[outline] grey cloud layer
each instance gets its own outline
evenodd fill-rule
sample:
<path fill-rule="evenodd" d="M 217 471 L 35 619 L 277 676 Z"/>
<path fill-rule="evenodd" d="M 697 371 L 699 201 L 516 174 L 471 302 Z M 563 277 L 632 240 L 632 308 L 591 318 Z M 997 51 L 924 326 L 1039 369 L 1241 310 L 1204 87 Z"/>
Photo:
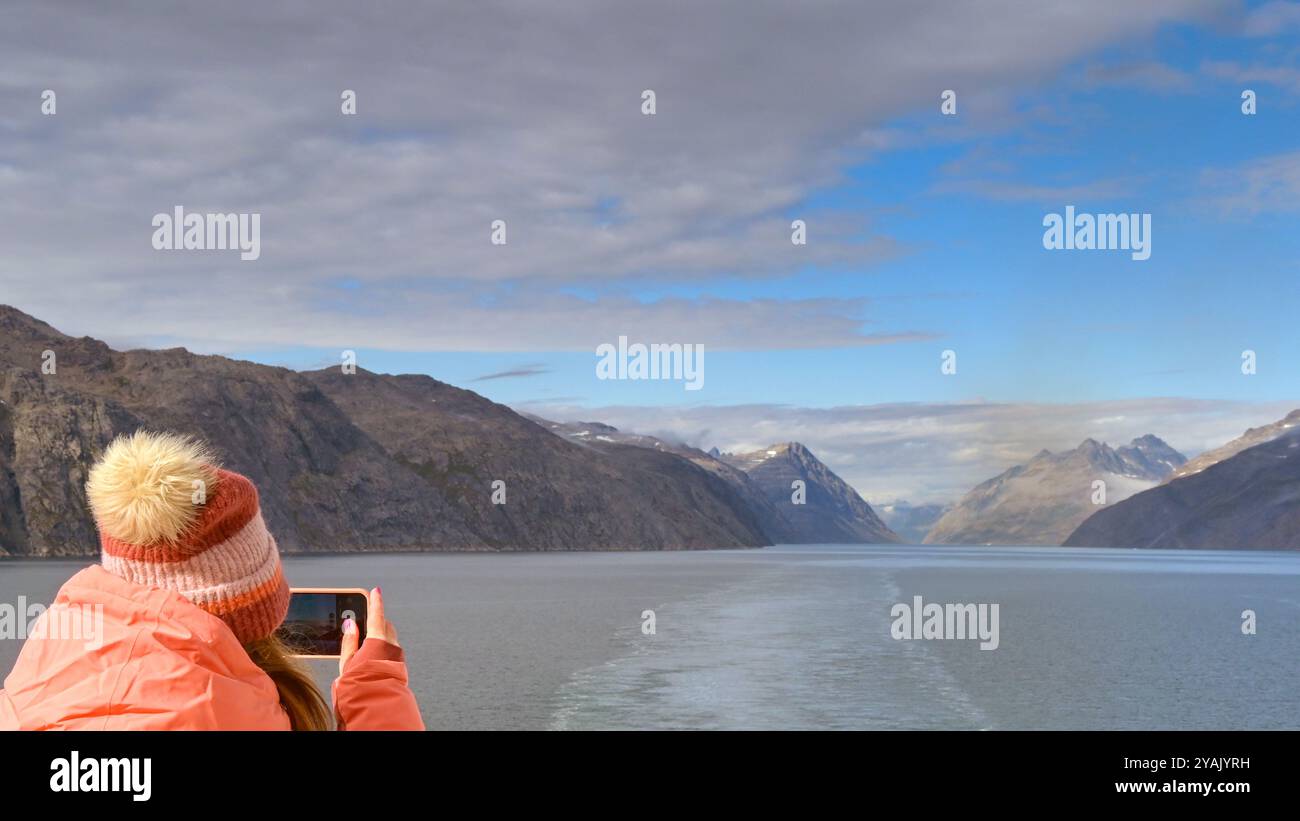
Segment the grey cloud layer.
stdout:
<path fill-rule="evenodd" d="M 7 4 L 0 40 L 0 270 L 4 299 L 48 320 L 109 338 L 147 334 L 199 349 L 310 344 L 429 349 L 555 349 L 587 345 L 557 328 L 598 326 L 647 337 L 680 331 L 681 338 L 737 347 L 853 345 L 934 329 L 862 328 L 873 312 L 864 301 L 798 300 L 773 306 L 736 301 L 638 303 L 618 294 L 638 283 L 783 276 L 810 265 L 861 270 L 904 250 L 869 224 L 810 213 L 810 245 L 791 247 L 787 211 L 853 161 L 887 146 L 889 119 L 935 102 L 944 87 L 990 96 L 1038 83 L 1081 54 L 1146 34 L 1163 21 L 1206 15 L 1221 5 L 1210 0 L 1026 4 L 1008 1 L 979 3 L 748 2 L 743 5 L 699 3 L 270 3 L 235 11 L 230 4 Z M 195 211 L 257 211 L 263 215 L 262 260 L 241 264 L 232 255 L 155 253 L 148 243 L 150 216 L 178 204 Z M 796 331 L 769 325 L 769 311 L 793 312 L 820 327 Z M 59 115 L 41 118 L 36 103 L 45 87 L 59 92 Z M 508 221 L 509 245 L 488 244 L 488 224 L 497 217 Z M 339 114 L 339 92 L 357 91 L 359 116 Z M 640 115 L 640 92 L 657 91 L 658 115 Z M 569 298 L 562 285 L 595 289 L 594 299 Z"/>

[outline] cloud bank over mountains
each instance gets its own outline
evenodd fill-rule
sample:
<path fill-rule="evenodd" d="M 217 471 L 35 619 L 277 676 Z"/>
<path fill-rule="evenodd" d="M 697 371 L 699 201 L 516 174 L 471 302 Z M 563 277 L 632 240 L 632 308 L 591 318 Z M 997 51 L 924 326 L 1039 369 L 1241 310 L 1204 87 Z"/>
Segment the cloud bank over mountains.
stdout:
<path fill-rule="evenodd" d="M 737 452 L 754 450 L 779 441 L 801 441 L 874 506 L 903 498 L 913 504 L 953 501 L 981 482 L 1027 460 L 1043 448 L 1054 451 L 1072 450 L 1088 437 L 1117 447 L 1150 432 L 1189 456 L 1220 446 L 1248 428 L 1273 422 L 1295 409 L 1296 403 L 1270 402 L 1251 403 L 1171 398 L 1062 404 L 1008 403 L 940 403 L 810 408 L 787 405 L 753 405 L 722 407 L 613 407 L 589 408 L 531 405 L 525 409 L 542 417 L 564 421 L 603 421 L 616 427 L 698 447 Z"/>

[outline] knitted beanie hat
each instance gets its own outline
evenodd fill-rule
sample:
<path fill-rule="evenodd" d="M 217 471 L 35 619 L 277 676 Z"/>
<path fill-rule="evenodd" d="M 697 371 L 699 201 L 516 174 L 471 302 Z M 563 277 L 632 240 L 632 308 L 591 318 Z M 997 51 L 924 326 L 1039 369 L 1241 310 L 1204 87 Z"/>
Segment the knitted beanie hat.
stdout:
<path fill-rule="evenodd" d="M 246 477 L 216 467 L 203 445 L 182 436 L 141 432 L 115 439 L 89 473 L 86 491 L 100 534 L 103 568 L 114 574 L 141 585 L 173 590 L 226 623 L 243 644 L 272 635 L 287 614 L 289 595 L 276 544 L 261 516 L 256 488 Z"/>

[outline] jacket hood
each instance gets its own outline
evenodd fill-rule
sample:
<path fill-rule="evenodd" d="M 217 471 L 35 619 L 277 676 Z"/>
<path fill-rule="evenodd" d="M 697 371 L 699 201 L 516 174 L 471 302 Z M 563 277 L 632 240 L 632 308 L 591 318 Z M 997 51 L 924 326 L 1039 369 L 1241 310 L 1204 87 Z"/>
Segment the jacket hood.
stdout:
<path fill-rule="evenodd" d="M 0 693 L 0 729 L 127 729 L 148 730 L 207 729 L 285 730 L 290 727 L 273 681 L 255 665 L 227 625 L 173 591 L 143 586 L 120 578 L 96 564 L 77 573 L 60 590 L 53 604 L 37 621 Z"/>

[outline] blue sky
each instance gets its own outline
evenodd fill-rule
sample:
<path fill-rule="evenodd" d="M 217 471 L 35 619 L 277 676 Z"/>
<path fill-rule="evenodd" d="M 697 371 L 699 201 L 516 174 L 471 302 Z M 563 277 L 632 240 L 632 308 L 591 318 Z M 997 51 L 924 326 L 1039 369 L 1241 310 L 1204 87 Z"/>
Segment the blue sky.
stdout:
<path fill-rule="evenodd" d="M 759 281 L 722 272 L 689 281 L 624 281 L 611 288 L 567 286 L 567 292 L 590 298 L 614 292 L 648 304 L 664 299 L 863 299 L 864 333 L 918 333 L 932 337 L 883 345 L 784 350 L 706 350 L 706 390 L 692 396 L 675 383 L 605 383 L 594 378 L 595 353 L 546 350 L 494 352 L 360 351 L 363 365 L 379 371 L 428 373 L 506 403 L 643 404 L 792 402 L 815 407 L 884 402 L 962 400 L 1069 402 L 1159 396 L 1270 400 L 1300 396 L 1295 298 L 1300 246 L 1295 197 L 1246 210 L 1223 202 L 1257 162 L 1296 151 L 1300 120 L 1295 86 L 1216 77 L 1210 64 L 1296 63 L 1296 32 L 1266 39 L 1171 23 L 1140 44 L 1091 53 L 1006 99 L 1006 111 L 981 112 L 958 91 L 958 116 L 941 116 L 936 95 L 881 126 L 888 146 L 864 161 L 846 164 L 834 184 L 818 188 L 781 212 L 788 219 L 808 217 L 814 243 L 820 217 L 849 217 L 898 244 L 889 259 L 825 268 L 804 265 Z M 1150 212 L 1153 220 L 1153 256 L 1138 263 L 1122 252 L 1046 251 L 1041 245 L 1043 215 L 1068 205 L 1087 212 Z M 338 352 L 319 348 L 272 348 L 250 352 L 255 359 L 307 368 L 333 361 Z M 958 352 L 958 374 L 940 376 L 939 355 L 945 348 Z M 1239 369 L 1243 349 L 1257 351 L 1259 372 L 1247 378 Z M 1241 89 L 1257 91 L 1258 114 L 1241 114 Z"/>
<path fill-rule="evenodd" d="M 701 444 L 740 449 L 799 437 L 869 498 L 945 499 L 1039 450 L 1072 447 L 1087 435 L 1117 444 L 1151 431 L 1192 454 L 1282 415 L 1299 401 L 1296 279 L 1300 271 L 1300 3 L 1283 0 L 1097 0 L 1088 3 L 814 2 L 751 0 L 742 16 L 724 4 L 674 3 L 622 7 L 582 0 L 544 8 L 517 0 L 488 0 L 448 12 L 421 3 L 387 15 L 343 0 L 322 0 L 314 18 L 267 12 L 250 25 L 239 10 L 186 0 L 176 15 L 90 9 L 71 20 L 37 3 L 13 9 L 0 45 L 0 298 L 70 334 L 96 336 L 119 348 L 175 346 L 303 369 L 336 365 L 345 349 L 374 372 L 423 373 L 549 417 L 596 419 Z M 179 204 L 190 211 L 259 212 L 262 256 L 251 263 L 221 251 L 154 251 L 150 218 Z M 687 392 L 679 381 L 599 381 L 595 348 L 623 334 L 632 341 L 704 345 L 704 389 Z M 1042 219 L 1071 205 L 1085 213 L 1150 213 L 1152 257 L 1134 262 L 1125 251 L 1045 251 Z M 808 222 L 808 245 L 789 244 L 793 219 Z M 508 221 L 508 244 L 489 243 L 492 220 Z M 44 89 L 58 91 L 58 115 L 40 113 Z M 356 90 L 357 114 L 340 112 L 340 89 Z M 957 91 L 957 116 L 939 113 L 944 89 Z M 1241 114 L 1241 91 L 1256 91 L 1258 114 Z M 956 351 L 957 374 L 940 374 L 942 351 Z M 1258 373 L 1242 375 L 1241 352 L 1256 351 Z M 641 113 L 643 89 L 657 92 L 657 113 Z"/>

